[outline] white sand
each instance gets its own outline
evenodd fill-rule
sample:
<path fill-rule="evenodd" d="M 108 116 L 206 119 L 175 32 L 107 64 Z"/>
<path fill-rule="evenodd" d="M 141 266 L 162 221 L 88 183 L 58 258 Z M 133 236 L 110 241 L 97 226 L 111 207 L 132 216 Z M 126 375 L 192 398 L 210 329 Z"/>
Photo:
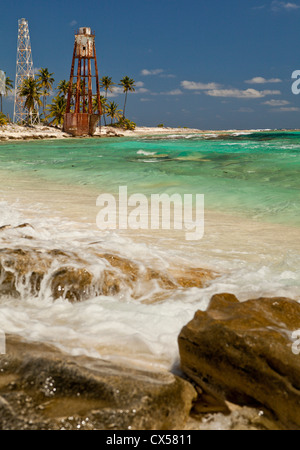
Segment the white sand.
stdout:
<path fill-rule="evenodd" d="M 186 134 L 196 134 L 204 132 L 198 129 L 183 128 L 161 127 L 136 127 L 135 130 L 125 130 L 108 126 L 102 126 L 100 131 L 98 127 L 95 136 L 101 135 L 106 136 L 125 136 L 132 137 L 146 135 L 155 135 Z"/>
<path fill-rule="evenodd" d="M 26 126 L 22 126 L 14 124 L 9 124 L 4 126 L 0 127 L 0 141 L 17 140 L 44 139 L 56 139 L 73 138 L 70 134 L 66 133 L 60 129 L 55 127 L 42 125 Z M 144 135 L 179 134 L 189 134 L 200 133 L 203 131 L 196 129 L 185 128 L 155 127 L 138 127 L 133 131 L 116 128 L 109 126 L 103 126 L 96 129 L 95 137 L 121 137 L 125 136 L 132 137 Z"/>
<path fill-rule="evenodd" d="M 0 140 L 3 141 L 14 139 L 13 140 L 45 139 L 64 138 L 69 137 L 69 135 L 61 130 L 57 128 L 48 126 L 41 125 L 29 126 L 22 126 L 14 124 L 8 124 L 0 127 Z"/>

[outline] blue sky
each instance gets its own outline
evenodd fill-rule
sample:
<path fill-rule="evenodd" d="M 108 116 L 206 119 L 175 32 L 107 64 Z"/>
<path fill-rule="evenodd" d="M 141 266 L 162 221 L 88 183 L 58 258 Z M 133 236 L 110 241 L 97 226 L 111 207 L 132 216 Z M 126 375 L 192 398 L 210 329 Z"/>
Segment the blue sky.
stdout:
<path fill-rule="evenodd" d="M 0 5 L 0 67 L 14 80 L 15 74 L 18 19 L 24 17 L 29 21 L 33 58 L 35 68 L 47 67 L 54 74 L 56 87 L 60 80 L 69 78 L 75 32 L 78 27 L 89 26 L 95 31 L 97 55 L 100 76 L 110 75 L 116 83 L 126 74 L 137 82 L 136 92 L 128 96 L 127 115 L 139 125 L 152 126 L 163 123 L 167 126 L 185 126 L 205 129 L 300 128 L 300 96 L 292 93 L 292 72 L 300 69 L 300 1 L 247 0 L 129 0 L 125 2 L 120 0 L 82 1 L 75 0 L 29 1 L 11 0 Z M 14 101 L 11 97 L 4 100 L 4 110 L 12 115 Z M 123 106 L 123 94 L 117 91 L 111 99 Z"/>

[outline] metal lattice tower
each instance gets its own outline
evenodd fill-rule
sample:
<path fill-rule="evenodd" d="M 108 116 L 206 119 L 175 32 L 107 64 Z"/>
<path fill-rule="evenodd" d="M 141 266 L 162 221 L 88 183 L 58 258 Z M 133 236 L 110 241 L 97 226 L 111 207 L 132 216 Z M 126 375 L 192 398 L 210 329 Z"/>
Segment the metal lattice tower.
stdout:
<path fill-rule="evenodd" d="M 18 32 L 17 55 L 16 67 L 15 90 L 14 113 L 13 122 L 21 124 L 27 122 L 28 112 L 24 105 L 25 99 L 19 96 L 18 92 L 25 79 L 34 78 L 33 61 L 32 56 L 28 22 L 26 19 L 23 18 L 18 21 Z M 30 120 L 31 124 L 39 123 L 39 115 L 38 106 L 35 104 L 35 113 L 31 115 Z"/>
<path fill-rule="evenodd" d="M 66 110 L 64 117 L 64 131 L 73 134 L 74 136 L 93 135 L 96 130 L 96 125 L 101 118 L 102 112 L 96 52 L 95 43 L 95 36 L 90 27 L 81 27 L 75 35 L 74 48 L 70 75 L 69 88 L 67 99 Z M 74 111 L 71 111 L 71 103 L 74 97 L 73 82 L 74 77 L 76 79 L 75 100 Z M 92 80 L 95 79 L 96 89 L 96 95 L 93 97 L 92 88 Z M 95 75 L 92 74 L 92 60 L 94 63 L 94 71 Z M 94 106 L 93 99 L 96 100 L 96 113 L 94 110 Z M 75 67 L 77 59 L 77 75 L 75 75 Z"/>

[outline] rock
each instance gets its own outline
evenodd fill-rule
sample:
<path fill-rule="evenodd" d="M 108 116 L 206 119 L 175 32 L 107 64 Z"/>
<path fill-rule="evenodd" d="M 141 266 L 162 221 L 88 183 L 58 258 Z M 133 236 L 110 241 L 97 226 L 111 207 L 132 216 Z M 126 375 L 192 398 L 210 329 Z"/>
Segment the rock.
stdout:
<path fill-rule="evenodd" d="M 130 291 L 133 298 L 139 298 L 149 292 L 154 291 L 153 287 L 159 286 L 160 291 L 152 295 L 151 302 L 160 301 L 163 294 L 173 289 L 186 289 L 192 287 L 204 288 L 216 275 L 212 271 L 198 268 L 175 269 L 170 268 L 168 272 L 152 268 L 112 253 L 100 253 L 93 249 L 87 250 L 86 259 L 73 252 L 68 252 L 56 249 L 47 249 L 29 247 L 0 249 L 0 294 L 20 297 L 29 295 L 34 297 L 43 296 L 43 292 L 50 292 L 54 299 L 63 298 L 72 302 L 85 300 L 99 295 L 114 296 L 121 292 Z M 12 229 L 10 225 L 2 227 L 1 232 L 27 229 L 31 225 L 26 223 Z M 23 238 L 34 239 L 29 235 L 25 233 Z M 93 260 L 92 266 L 89 262 L 89 255 Z M 95 274 L 95 266 L 99 269 Z"/>
<path fill-rule="evenodd" d="M 300 429 L 300 357 L 292 352 L 292 342 L 291 335 L 293 331 L 300 329 L 300 303 L 287 298 L 260 298 L 240 303 L 234 295 L 226 294 L 219 294 L 212 297 L 209 307 L 205 312 L 197 311 L 194 317 L 181 331 L 178 339 L 182 371 L 192 380 L 196 383 L 206 392 L 218 398 L 234 403 L 248 406 L 258 404 L 272 412 L 285 429 Z"/>
<path fill-rule="evenodd" d="M 93 278 L 92 274 L 85 269 L 70 267 L 64 267 L 52 273 L 51 280 L 51 288 L 52 294 L 55 299 L 62 297 L 67 299 L 72 302 L 85 300 L 95 295 L 95 291 L 93 287 Z"/>
<path fill-rule="evenodd" d="M 45 344 L 25 342 L 15 336 L 7 336 L 6 348 L 7 354 L 0 356 L 0 429 L 5 430 L 73 429 L 94 430 L 163 430 L 182 429 L 189 416 L 193 401 L 196 397 L 196 391 L 190 383 L 166 371 L 153 372 L 121 366 L 105 361 L 82 356 L 73 357 L 65 354 Z"/>

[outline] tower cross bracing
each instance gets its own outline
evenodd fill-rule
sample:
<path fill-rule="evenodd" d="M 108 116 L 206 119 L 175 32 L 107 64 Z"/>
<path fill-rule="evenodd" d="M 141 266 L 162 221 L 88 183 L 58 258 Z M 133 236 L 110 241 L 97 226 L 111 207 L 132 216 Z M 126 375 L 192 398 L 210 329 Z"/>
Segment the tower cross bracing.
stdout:
<path fill-rule="evenodd" d="M 19 90 L 25 79 L 34 78 L 34 73 L 33 62 L 30 39 L 28 21 L 23 18 L 18 21 L 18 33 L 17 54 L 16 67 L 15 90 L 14 111 L 13 122 L 22 124 L 28 121 L 28 111 L 25 107 L 25 99 L 19 95 Z M 39 123 L 39 113 L 37 104 L 35 104 L 35 112 L 30 114 L 30 123 L 33 124 Z"/>

